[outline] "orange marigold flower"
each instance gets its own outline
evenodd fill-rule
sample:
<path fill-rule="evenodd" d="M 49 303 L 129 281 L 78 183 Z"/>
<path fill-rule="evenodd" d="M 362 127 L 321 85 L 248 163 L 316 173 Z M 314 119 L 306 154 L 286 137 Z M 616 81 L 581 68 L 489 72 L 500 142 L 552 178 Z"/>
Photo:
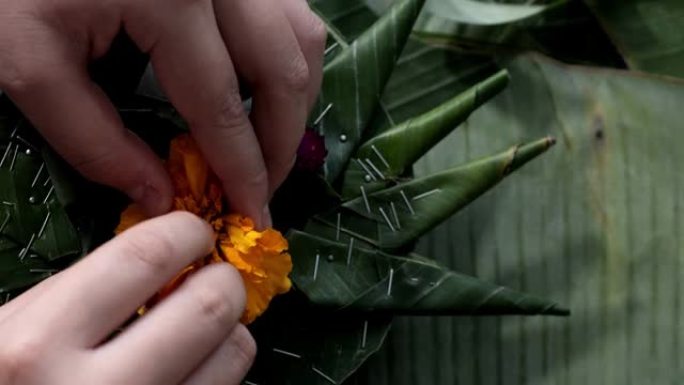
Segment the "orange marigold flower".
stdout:
<path fill-rule="evenodd" d="M 241 274 L 246 290 L 247 297 L 246 308 L 241 320 L 244 324 L 249 324 L 265 311 L 274 296 L 289 291 L 292 283 L 288 277 L 292 269 L 291 257 L 287 252 L 288 245 L 286 240 L 277 230 L 256 231 L 252 220 L 243 216 L 224 212 L 223 193 L 218 179 L 211 171 L 193 139 L 188 135 L 181 135 L 171 142 L 169 158 L 166 165 L 174 186 L 175 192 L 173 205 L 175 210 L 183 210 L 191 212 L 203 218 L 211 224 L 217 236 L 216 247 L 212 253 L 187 267 L 172 280 L 164 286 L 147 305 L 151 306 L 169 294 L 189 276 L 202 267 L 211 263 L 231 263 Z M 138 205 L 132 204 L 122 214 L 116 233 L 120 233 L 147 218 Z"/>

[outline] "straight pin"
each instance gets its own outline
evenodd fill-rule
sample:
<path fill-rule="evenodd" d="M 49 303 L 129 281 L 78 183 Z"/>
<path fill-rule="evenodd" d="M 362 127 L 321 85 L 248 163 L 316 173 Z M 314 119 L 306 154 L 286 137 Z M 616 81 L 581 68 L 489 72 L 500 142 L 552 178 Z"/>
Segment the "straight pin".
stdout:
<path fill-rule="evenodd" d="M 335 42 L 325 49 L 324 54 L 324 56 L 326 56 L 340 45 L 339 44 L 338 42 Z"/>
<path fill-rule="evenodd" d="M 5 151 L 0 162 L 0 166 L 1 168 L 4 164 L 13 146 L 13 142 L 10 142 L 7 146 Z"/>
<path fill-rule="evenodd" d="M 46 273 L 53 274 L 58 272 L 58 270 L 56 269 L 49 269 L 39 268 L 35 268 L 28 271 L 31 273 Z"/>
<path fill-rule="evenodd" d="M 318 374 L 326 380 L 331 383 L 335 385 L 337 385 L 337 383 L 332 378 L 328 376 L 324 373 L 318 369 L 314 367 L 312 367 L 312 370 Z"/>
<path fill-rule="evenodd" d="M 377 148 L 375 145 L 371 145 L 371 148 L 376 155 L 387 169 L 390 169 L 390 165 L 389 164 L 382 154 Z"/>
<path fill-rule="evenodd" d="M 12 160 L 10 164 L 10 171 L 13 171 L 15 165 L 18 152 L 19 146 L 17 145 L 14 150 L 13 157 L 12 155 Z"/>
<path fill-rule="evenodd" d="M 8 211 L 6 216 L 1 225 L 0 226 L 0 234 L 2 233 L 9 222 L 11 218 L 11 212 Z"/>
<path fill-rule="evenodd" d="M 45 204 L 46 204 L 54 191 L 54 185 L 53 185 L 48 192 L 42 203 Z"/>
<path fill-rule="evenodd" d="M 314 268 L 313 277 L 314 282 L 317 278 L 318 271 L 319 267 L 320 259 L 320 254 L 316 254 L 315 264 Z"/>
<path fill-rule="evenodd" d="M 366 192 L 364 186 L 360 186 L 360 188 L 365 205 L 366 208 L 369 214 L 371 213 L 371 210 L 367 195 L 366 196 Z"/>
<path fill-rule="evenodd" d="M 326 106 L 326 107 L 316 119 L 313 123 L 313 126 L 315 126 L 319 124 L 325 116 L 330 110 L 333 106 L 333 103 L 331 103 Z"/>
<path fill-rule="evenodd" d="M 391 296 L 391 294 L 393 283 L 394 269 L 392 268 L 390 268 L 389 275 L 389 279 L 387 292 L 387 296 Z"/>
<path fill-rule="evenodd" d="M 44 188 L 45 187 L 49 184 L 51 180 L 49 174 L 46 178 L 45 182 L 43 184 Z"/>
<path fill-rule="evenodd" d="M 38 238 L 41 238 L 45 230 L 51 215 L 51 213 L 49 210 L 42 224 L 38 234 Z"/>
<path fill-rule="evenodd" d="M 376 166 L 370 159 L 366 158 L 365 160 L 367 164 L 371 167 L 371 169 L 377 173 L 382 180 L 384 180 L 386 179 L 384 175 Z"/>
<path fill-rule="evenodd" d="M 392 213 L 395 220 L 396 227 L 397 229 L 401 229 L 401 225 L 396 207 L 394 203 L 395 202 L 390 202 Z"/>
<path fill-rule="evenodd" d="M 259 385 L 255 383 L 247 380 L 245 380 L 244 383 L 244 385 Z"/>
<path fill-rule="evenodd" d="M 387 224 L 392 232 L 396 232 L 396 230 L 390 220 L 387 214 L 383 208 L 381 207 L 380 206 L 379 210 L 381 214 L 385 220 Z"/>
<path fill-rule="evenodd" d="M 412 200 L 414 201 L 422 199 L 440 192 L 442 190 L 438 189 L 434 189 L 429 191 L 418 195 L 413 197 Z"/>
<path fill-rule="evenodd" d="M 42 163 L 40 167 L 33 180 L 31 185 L 32 189 L 36 184 L 45 166 L 45 163 Z"/>
<path fill-rule="evenodd" d="M 355 239 L 352 237 L 350 237 L 347 254 L 347 266 L 350 266 L 351 262 L 352 255 L 353 251 L 354 241 Z"/>
<path fill-rule="evenodd" d="M 17 134 L 16 139 L 19 141 L 23 143 L 28 147 L 34 151 L 38 151 L 37 150 L 29 141 L 18 135 Z"/>
<path fill-rule="evenodd" d="M 337 221 L 336 236 L 336 240 L 338 241 L 340 240 L 341 222 L 341 213 L 337 213 Z"/>
<path fill-rule="evenodd" d="M 355 160 L 364 171 L 366 174 L 370 176 L 373 181 L 377 181 L 377 179 L 375 176 L 366 166 L 360 159 L 355 159 Z"/>
<path fill-rule="evenodd" d="M 36 235 L 37 234 L 33 233 L 26 247 L 21 250 L 19 255 L 19 259 L 22 260 L 24 259 L 31 248 L 36 237 Z"/>
<path fill-rule="evenodd" d="M 403 190 L 400 190 L 400 193 L 408 209 L 412 215 L 415 215 L 415 212 L 408 198 Z"/>
<path fill-rule="evenodd" d="M 363 331 L 361 347 L 363 349 L 365 349 L 367 341 L 368 323 L 367 319 L 366 321 L 364 321 Z"/>
<path fill-rule="evenodd" d="M 297 354 L 280 349 L 274 348 L 272 350 L 277 353 L 278 353 L 295 358 L 301 359 L 301 356 Z"/>

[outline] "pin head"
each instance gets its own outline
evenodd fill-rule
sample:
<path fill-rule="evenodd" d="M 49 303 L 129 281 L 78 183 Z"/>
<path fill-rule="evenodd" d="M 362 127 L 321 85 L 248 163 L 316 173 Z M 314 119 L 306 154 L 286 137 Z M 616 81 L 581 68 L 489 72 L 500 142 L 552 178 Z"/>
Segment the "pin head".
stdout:
<path fill-rule="evenodd" d="M 33 204 L 37 203 L 36 202 L 36 198 L 34 196 L 30 196 L 29 198 L 29 202 Z"/>
<path fill-rule="evenodd" d="M 372 180 L 371 176 L 367 174 L 364 177 L 365 182 L 371 182 Z"/>
<path fill-rule="evenodd" d="M 333 262 L 334 260 L 334 256 L 331 254 L 327 256 L 327 260 L 330 262 Z"/>
<path fill-rule="evenodd" d="M 33 153 L 32 152 L 31 149 L 26 149 L 25 152 L 26 155 L 29 156 Z"/>
<path fill-rule="evenodd" d="M 339 136 L 339 140 L 344 143 L 345 142 L 349 139 L 348 138 L 346 134 L 342 134 Z"/>

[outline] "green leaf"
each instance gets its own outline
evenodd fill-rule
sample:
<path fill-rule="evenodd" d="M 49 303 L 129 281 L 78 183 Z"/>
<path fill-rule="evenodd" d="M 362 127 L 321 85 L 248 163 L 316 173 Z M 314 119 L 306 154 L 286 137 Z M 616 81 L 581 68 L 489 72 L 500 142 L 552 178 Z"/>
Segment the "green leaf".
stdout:
<path fill-rule="evenodd" d="M 684 3 L 680 0 L 633 0 L 629 1 L 611 0 L 585 0 L 596 14 L 609 35 L 631 68 L 660 74 L 684 77 L 684 34 L 680 31 L 684 20 Z"/>
<path fill-rule="evenodd" d="M 326 179 L 331 183 L 339 176 L 362 137 L 363 132 L 378 104 L 378 100 L 401 52 L 424 0 L 402 0 L 394 6 L 366 32 L 352 44 L 341 52 L 325 67 L 322 88 L 317 107 L 312 115 L 315 124 L 318 116 L 327 112 L 318 124 L 318 129 L 325 137 L 326 146 L 329 151 L 324 167 Z"/>
<path fill-rule="evenodd" d="M 551 138 L 546 138 L 525 145 L 517 146 L 497 155 L 479 160 L 456 168 L 413 180 L 345 202 L 342 207 L 353 212 L 350 216 L 346 211 L 340 217 L 341 232 L 359 238 L 385 249 L 395 249 L 408 245 L 487 191 L 512 172 L 543 152 L 556 142 Z M 329 226 L 336 226 L 337 212 L 332 212 L 316 218 Z"/>
<path fill-rule="evenodd" d="M 39 281 L 64 266 L 63 259 L 68 261 L 81 254 L 81 244 L 77 233 L 58 198 L 49 173 L 40 153 L 37 149 L 41 144 L 34 144 L 35 133 L 24 125 L 18 125 L 7 120 L 6 124 L 0 125 L 0 222 L 0 293 L 8 292 L 27 287 Z"/>
<path fill-rule="evenodd" d="M 290 294 L 286 297 L 279 297 L 271 305 L 267 313 L 249 327 L 257 341 L 259 354 L 246 380 L 257 384 L 328 385 L 332 383 L 340 384 L 353 373 L 373 354 L 382 346 L 389 330 L 391 318 L 385 315 L 327 311 L 319 307 L 315 308 L 300 296 Z"/>
<path fill-rule="evenodd" d="M 489 384 L 675 384 L 681 382 L 684 308 L 684 261 L 683 225 L 684 178 L 678 166 L 684 163 L 680 110 L 684 97 L 684 82 L 643 74 L 566 65 L 531 54 L 510 63 L 511 84 L 502 94 L 472 115 L 467 125 L 451 134 L 416 166 L 416 175 L 428 175 L 516 141 L 550 133 L 559 139 L 557 146 L 544 157 L 544 162 L 533 162 L 516 174 L 515 183 L 504 183 L 423 238 L 417 251 L 437 258 L 440 263 L 455 270 L 532 293 L 542 293 L 569 305 L 574 313 L 568 318 L 396 318 L 388 342 L 357 383 L 378 385 Z"/>
<path fill-rule="evenodd" d="M 312 302 L 322 306 L 351 311 L 378 312 L 388 312 L 392 314 L 489 315 L 496 314 L 567 315 L 568 311 L 561 308 L 555 303 L 482 281 L 476 278 L 450 271 L 424 258 L 415 257 L 411 258 L 391 255 L 372 249 L 356 247 L 352 241 L 348 244 L 340 243 L 294 231 L 288 235 L 291 253 L 295 256 L 292 277 L 297 288 L 305 293 Z"/>
<path fill-rule="evenodd" d="M 467 118 L 477 108 L 503 90 L 508 81 L 508 76 L 505 71 L 501 71 L 430 111 L 389 129 L 363 143 L 357 151 L 353 162 L 347 167 L 343 181 L 343 197 L 350 198 L 359 196 L 359 187 L 365 184 L 367 193 L 380 189 L 406 172 L 422 156 Z M 367 183 L 375 180 L 380 183 Z"/>
<path fill-rule="evenodd" d="M 566 2 L 566 0 L 562 0 L 545 4 L 520 4 L 498 3 L 489 3 L 480 1 L 466 0 L 432 0 L 427 2 L 426 7 L 426 11 L 432 14 L 454 22 L 463 23 L 474 25 L 487 25 L 506 24 L 521 21 L 538 15 L 552 7 L 557 6 Z"/>

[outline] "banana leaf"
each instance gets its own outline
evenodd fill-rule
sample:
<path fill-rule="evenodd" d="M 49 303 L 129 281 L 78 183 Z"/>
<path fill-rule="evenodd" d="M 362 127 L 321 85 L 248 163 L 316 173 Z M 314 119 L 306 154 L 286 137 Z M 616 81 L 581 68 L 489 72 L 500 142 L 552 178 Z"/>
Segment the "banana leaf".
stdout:
<path fill-rule="evenodd" d="M 684 20 L 684 2 L 677 0 L 633 0 L 629 1 L 611 0 L 585 0 L 600 21 L 602 25 L 625 59 L 630 68 L 660 74 L 680 77 L 684 77 L 684 36 L 681 32 L 681 27 Z"/>
<path fill-rule="evenodd" d="M 523 145 L 514 147 L 497 155 L 469 163 L 462 166 L 402 183 L 390 188 L 367 194 L 361 185 L 362 196 L 344 203 L 342 208 L 352 211 L 354 216 L 347 212 L 336 211 L 319 216 L 314 219 L 332 227 L 339 223 L 340 232 L 350 235 L 385 249 L 398 249 L 408 245 L 414 240 L 424 234 L 490 189 L 511 173 L 545 151 L 556 142 L 553 138 L 548 137 L 543 139 Z"/>
<path fill-rule="evenodd" d="M 567 66 L 530 54 L 508 65 L 512 80 L 509 89 L 472 116 L 464 128 L 453 133 L 418 165 L 416 175 L 425 175 L 482 154 L 508 142 L 547 133 L 558 136 L 559 143 L 542 164 L 532 164 L 518 172 L 516 183 L 504 184 L 428 235 L 418 246 L 418 252 L 437 257 L 439 262 L 453 269 L 502 284 L 560 299 L 574 310 L 569 319 L 477 318 L 397 318 L 387 343 L 355 383 L 390 384 L 558 384 L 679 383 L 684 369 L 682 362 L 684 301 L 681 235 L 682 177 L 676 165 L 682 164 L 679 109 L 684 100 L 684 82 L 614 71 Z"/>
<path fill-rule="evenodd" d="M 299 257 L 294 259 L 293 280 L 298 289 L 303 291 L 312 302 L 329 308 L 342 310 L 398 314 L 421 315 L 427 314 L 440 315 L 544 314 L 553 315 L 567 315 L 568 311 L 559 307 L 556 303 L 499 286 L 448 270 L 423 257 L 415 256 L 409 258 L 391 255 L 374 250 L 355 246 L 353 241 L 347 244 L 328 240 L 293 230 L 288 236 L 291 252 Z"/>

